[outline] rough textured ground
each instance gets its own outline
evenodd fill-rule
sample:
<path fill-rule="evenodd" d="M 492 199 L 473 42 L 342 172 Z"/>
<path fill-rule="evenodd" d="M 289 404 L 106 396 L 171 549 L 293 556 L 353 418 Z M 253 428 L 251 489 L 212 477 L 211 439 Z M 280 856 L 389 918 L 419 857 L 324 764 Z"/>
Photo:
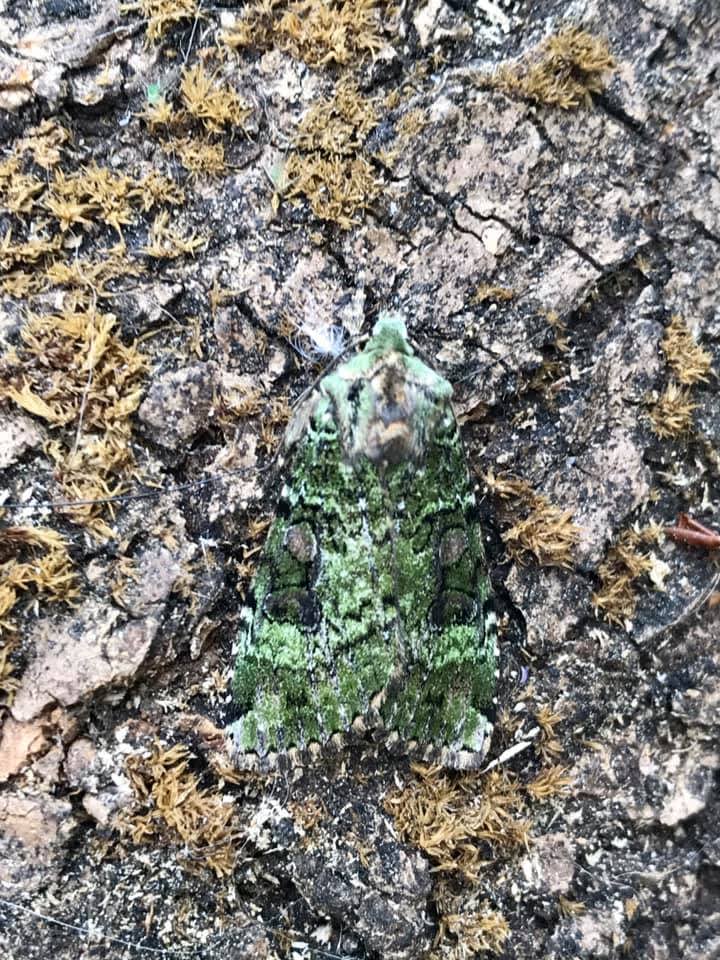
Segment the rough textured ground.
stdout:
<path fill-rule="evenodd" d="M 720 370 L 720 19 L 713 1 L 599 2 L 336 4 L 328 22 L 346 33 L 306 35 L 322 7 L 310 0 L 295 23 L 278 19 L 292 4 L 268 4 L 247 47 L 238 42 L 239 7 L 147 2 L 124 12 L 98 0 L 9 1 L 0 10 L 0 265 L 2 527 L 1 531 L 0 934 L 7 957 L 377 958 L 466 957 L 490 948 L 509 958 L 709 958 L 720 954 L 720 611 L 716 557 L 659 533 L 683 511 L 710 527 L 720 528 L 720 416 L 716 371 Z M 418 769 L 371 742 L 355 744 L 293 778 L 257 779 L 228 769 L 222 747 L 236 620 L 279 484 L 273 460 L 291 406 L 338 350 L 369 328 L 383 307 L 402 309 L 417 349 L 455 385 L 456 408 L 479 496 L 501 623 L 502 672 L 493 771 L 467 778 Z M 549 64 L 543 42 L 570 23 L 607 42 L 615 65 L 595 72 Z M 586 90 L 562 104 L 532 65 L 544 63 L 565 96 L 568 78 Z M 118 493 L 122 499 L 68 511 L 48 504 Z"/>

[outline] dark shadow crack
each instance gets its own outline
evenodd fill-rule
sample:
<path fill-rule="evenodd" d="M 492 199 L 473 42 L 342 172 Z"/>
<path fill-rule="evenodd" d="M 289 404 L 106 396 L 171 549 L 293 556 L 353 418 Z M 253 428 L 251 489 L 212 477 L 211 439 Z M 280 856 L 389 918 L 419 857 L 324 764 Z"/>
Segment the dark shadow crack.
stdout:
<path fill-rule="evenodd" d="M 701 236 L 717 245 L 720 245 L 720 237 L 708 228 L 704 223 L 694 216 L 690 216 L 689 221 Z"/>
<path fill-rule="evenodd" d="M 452 207 L 455 202 L 455 198 L 448 194 L 439 193 L 435 193 L 432 188 L 423 178 L 419 173 L 414 173 L 410 175 L 411 182 L 415 185 L 419 192 L 433 200 L 439 207 L 447 212 L 452 212 Z"/>
<path fill-rule="evenodd" d="M 550 237 L 558 240 L 579 256 L 583 260 L 593 267 L 601 276 L 606 272 L 606 268 L 580 247 L 565 235 L 548 231 L 543 231 L 541 235 L 546 237 Z"/>
<path fill-rule="evenodd" d="M 604 92 L 593 94 L 593 100 L 594 104 L 604 111 L 610 118 L 618 122 L 626 129 L 644 142 L 648 142 L 650 138 L 645 126 L 639 121 L 626 112 L 617 99 Z"/>
<path fill-rule="evenodd" d="M 515 238 L 525 242 L 529 237 L 523 233 L 521 228 L 515 225 L 505 218 L 495 213 L 488 215 L 482 215 L 473 210 L 468 204 L 463 201 L 459 201 L 457 205 L 461 207 L 471 216 L 475 219 L 483 223 L 498 223 L 509 231 Z M 451 211 L 452 218 L 454 226 L 461 232 L 467 233 L 477 237 L 477 239 L 482 239 L 470 229 L 457 223 L 455 211 Z"/>
<path fill-rule="evenodd" d="M 557 239 L 578 255 L 582 259 L 593 267 L 601 276 L 606 272 L 606 268 L 597 261 L 593 257 L 564 235 L 541 229 L 538 233 L 539 237 Z M 528 241 L 528 236 L 519 228 L 505 218 L 495 214 L 485 216 L 478 214 L 464 202 L 460 202 L 460 206 L 464 209 L 474 218 L 482 222 L 495 222 L 506 228 L 515 238 L 523 242 Z M 454 211 L 451 211 L 453 224 L 458 231 L 469 234 L 481 240 L 479 236 L 468 227 L 458 224 Z"/>
<path fill-rule="evenodd" d="M 528 110 L 527 115 L 527 120 L 535 129 L 543 144 L 551 153 L 556 158 L 560 156 L 560 151 L 557 144 L 553 140 L 544 124 L 536 112 L 532 110 Z"/>

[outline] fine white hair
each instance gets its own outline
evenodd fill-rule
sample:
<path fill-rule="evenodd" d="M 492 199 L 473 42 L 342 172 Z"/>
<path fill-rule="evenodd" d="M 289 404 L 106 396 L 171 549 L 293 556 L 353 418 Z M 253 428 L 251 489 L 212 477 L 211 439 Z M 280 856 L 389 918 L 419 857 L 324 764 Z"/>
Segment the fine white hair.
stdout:
<path fill-rule="evenodd" d="M 313 362 L 326 357 L 336 358 L 341 355 L 345 349 L 347 339 L 345 330 L 340 324 L 334 324 L 318 326 L 304 321 L 297 327 L 297 337 L 293 338 L 293 347 L 303 358 Z"/>

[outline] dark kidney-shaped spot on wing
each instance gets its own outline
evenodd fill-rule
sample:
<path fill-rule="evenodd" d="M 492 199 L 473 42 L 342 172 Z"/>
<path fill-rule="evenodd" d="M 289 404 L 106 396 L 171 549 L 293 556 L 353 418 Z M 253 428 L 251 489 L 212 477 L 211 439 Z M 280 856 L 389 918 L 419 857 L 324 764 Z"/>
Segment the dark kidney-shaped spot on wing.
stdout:
<path fill-rule="evenodd" d="M 292 588 L 269 594 L 265 599 L 264 612 L 271 619 L 276 621 L 290 623 L 309 628 L 316 627 L 319 621 L 319 608 L 314 593 L 304 590 Z"/>
<path fill-rule="evenodd" d="M 444 627 L 456 625 L 468 625 L 474 623 L 477 613 L 477 604 L 475 600 L 466 594 L 456 591 L 443 591 L 433 605 L 430 614 L 432 623 L 438 627 Z"/>

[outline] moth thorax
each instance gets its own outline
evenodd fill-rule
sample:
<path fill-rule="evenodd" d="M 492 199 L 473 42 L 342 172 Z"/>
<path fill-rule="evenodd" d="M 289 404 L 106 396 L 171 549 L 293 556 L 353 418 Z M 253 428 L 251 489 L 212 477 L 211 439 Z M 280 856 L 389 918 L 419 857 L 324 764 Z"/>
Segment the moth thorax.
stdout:
<path fill-rule="evenodd" d="M 373 407 L 365 438 L 364 453 L 373 463 L 393 465 L 415 458 L 419 452 L 413 414 L 416 408 L 415 385 L 408 381 L 404 362 L 387 362 L 372 379 L 370 385 Z"/>
<path fill-rule="evenodd" d="M 386 425 L 381 422 L 373 424 L 368 432 L 366 454 L 373 463 L 397 464 L 413 458 L 415 454 L 414 434 L 407 421 L 399 420 Z"/>

